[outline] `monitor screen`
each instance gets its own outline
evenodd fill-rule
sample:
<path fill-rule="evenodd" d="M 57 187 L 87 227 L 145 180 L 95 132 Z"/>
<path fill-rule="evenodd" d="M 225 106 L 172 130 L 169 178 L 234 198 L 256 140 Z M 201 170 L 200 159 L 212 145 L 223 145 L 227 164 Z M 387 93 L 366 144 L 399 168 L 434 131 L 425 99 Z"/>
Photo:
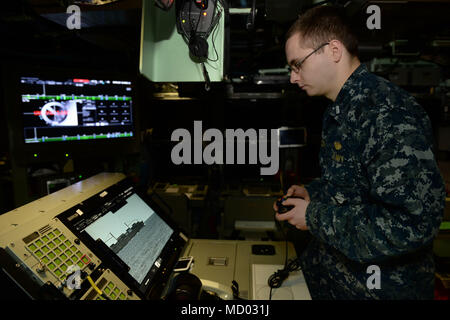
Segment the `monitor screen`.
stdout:
<path fill-rule="evenodd" d="M 142 285 L 147 275 L 154 265 L 157 267 L 158 261 L 157 261 L 170 238 L 174 230 L 157 215 L 154 210 L 150 207 L 137 195 L 134 194 L 127 198 L 121 208 L 116 211 L 109 211 L 83 230 L 95 240 L 100 240 L 104 243 L 127 264 L 130 269 L 129 274 L 140 284 Z"/>
<path fill-rule="evenodd" d="M 160 285 L 163 277 L 168 276 L 164 270 L 170 270 L 176 262 L 182 250 L 188 239 L 180 233 L 176 225 L 161 214 L 160 209 L 149 199 L 135 190 L 130 181 L 124 180 L 60 214 L 58 218 L 85 244 L 102 259 L 102 263 L 107 267 L 125 276 L 129 280 L 128 284 L 143 295 L 147 294 L 152 287 Z"/>
<path fill-rule="evenodd" d="M 279 148 L 287 148 L 302 147 L 306 145 L 306 128 L 302 127 L 283 127 L 278 129 L 278 138 Z"/>
<path fill-rule="evenodd" d="M 110 78 L 83 78 L 53 77 L 20 76 L 20 91 L 24 138 L 25 144 L 38 143 L 48 143 L 58 141 L 75 141 L 101 139 L 112 139 L 133 137 L 133 82 Z"/>

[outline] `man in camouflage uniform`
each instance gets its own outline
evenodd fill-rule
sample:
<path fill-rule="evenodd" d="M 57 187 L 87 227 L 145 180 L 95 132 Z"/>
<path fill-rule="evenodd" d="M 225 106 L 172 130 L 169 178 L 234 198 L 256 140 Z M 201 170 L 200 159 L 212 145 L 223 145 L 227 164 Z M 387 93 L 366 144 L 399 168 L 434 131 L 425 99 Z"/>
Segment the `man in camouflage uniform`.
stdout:
<path fill-rule="evenodd" d="M 289 30 L 285 47 L 287 60 L 292 69 L 291 82 L 297 84 L 310 95 L 322 95 L 333 101 L 324 113 L 320 161 L 322 176 L 305 187 L 291 186 L 286 195 L 302 198 L 291 198 L 284 201 L 283 205 L 295 205 L 293 209 L 284 214 L 275 213 L 279 221 L 287 221 L 301 230 L 309 230 L 313 237 L 302 257 L 302 268 L 313 299 L 432 299 L 434 294 L 434 268 L 432 245 L 442 219 L 445 200 L 445 187 L 432 151 L 432 128 L 427 114 L 411 95 L 393 84 L 369 72 L 357 57 L 357 41 L 341 16 L 334 8 L 323 6 L 308 10 Z M 367 268 L 372 265 L 378 266 L 380 272 L 375 274 Z M 380 276 L 378 285 L 373 275 Z"/>

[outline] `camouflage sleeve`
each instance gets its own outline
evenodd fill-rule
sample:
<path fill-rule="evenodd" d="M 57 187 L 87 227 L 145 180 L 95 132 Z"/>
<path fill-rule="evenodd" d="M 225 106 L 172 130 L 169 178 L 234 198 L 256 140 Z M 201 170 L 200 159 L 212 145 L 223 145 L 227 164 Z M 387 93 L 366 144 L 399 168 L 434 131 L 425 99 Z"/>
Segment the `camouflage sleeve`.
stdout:
<path fill-rule="evenodd" d="M 306 190 L 307 190 L 311 200 L 316 200 L 317 202 L 320 198 L 320 197 L 322 186 L 322 182 L 320 178 L 316 178 L 308 184 L 304 186 Z"/>
<path fill-rule="evenodd" d="M 360 160 L 365 177 L 370 185 L 367 196 L 368 200 L 361 203 L 353 203 L 333 204 L 312 200 L 306 209 L 306 223 L 311 233 L 340 251 L 350 259 L 361 262 L 374 262 L 413 251 L 432 241 L 437 232 L 442 218 L 445 201 L 445 190 L 442 177 L 435 161 L 430 142 L 431 128 L 427 114 L 420 120 L 413 114 L 404 114 L 404 110 L 396 112 L 391 109 L 383 112 L 365 116 L 357 142 L 361 150 Z"/>

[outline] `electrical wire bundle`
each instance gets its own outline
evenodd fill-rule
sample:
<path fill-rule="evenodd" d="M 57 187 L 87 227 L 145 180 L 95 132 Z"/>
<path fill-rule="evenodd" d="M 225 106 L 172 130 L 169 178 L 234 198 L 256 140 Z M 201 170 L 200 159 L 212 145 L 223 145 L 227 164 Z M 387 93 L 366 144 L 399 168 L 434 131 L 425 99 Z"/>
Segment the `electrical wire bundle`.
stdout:
<path fill-rule="evenodd" d="M 269 277 L 267 282 L 269 287 L 270 287 L 269 300 L 273 299 L 272 298 L 272 290 L 275 288 L 280 288 L 284 280 L 288 277 L 290 272 L 296 271 L 301 269 L 300 260 L 299 256 L 298 258 L 288 260 L 288 239 L 287 234 L 283 226 L 279 221 L 275 219 L 275 224 L 276 222 L 277 227 L 282 233 L 285 240 L 285 261 L 284 268 L 278 270 L 273 274 Z M 279 176 L 280 180 L 280 184 L 281 190 L 285 191 L 284 182 L 284 175 L 282 171 Z"/>

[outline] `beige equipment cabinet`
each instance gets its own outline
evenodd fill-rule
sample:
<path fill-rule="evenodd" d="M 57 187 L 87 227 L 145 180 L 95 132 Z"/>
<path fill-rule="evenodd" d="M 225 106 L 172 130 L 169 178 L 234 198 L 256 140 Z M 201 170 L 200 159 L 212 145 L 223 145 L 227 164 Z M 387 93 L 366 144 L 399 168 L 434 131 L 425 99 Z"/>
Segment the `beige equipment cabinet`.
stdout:
<path fill-rule="evenodd" d="M 101 260 L 86 246 L 76 238 L 72 232 L 55 217 L 66 210 L 98 193 L 125 178 L 124 174 L 116 173 L 102 173 L 84 180 L 6 213 L 0 216 L 0 245 L 16 262 L 15 266 L 26 273 L 39 285 L 52 284 L 66 297 L 71 298 L 78 286 L 74 281 L 73 286 L 67 284 L 72 271 L 84 272 L 87 276 L 91 275 L 94 269 L 101 264 Z M 101 274 L 94 284 L 107 295 L 110 300 L 134 300 L 138 299 L 120 279 L 109 269 L 100 270 Z M 79 299 L 98 300 L 104 300 L 92 287 Z"/>

